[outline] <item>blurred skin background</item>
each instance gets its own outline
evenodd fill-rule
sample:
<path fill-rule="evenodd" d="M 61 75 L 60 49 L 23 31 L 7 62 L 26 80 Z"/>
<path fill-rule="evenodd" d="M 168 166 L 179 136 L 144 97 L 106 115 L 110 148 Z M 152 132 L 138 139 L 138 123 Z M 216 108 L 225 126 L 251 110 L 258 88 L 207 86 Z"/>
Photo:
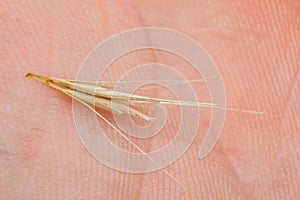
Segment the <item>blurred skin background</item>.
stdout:
<path fill-rule="evenodd" d="M 56 1 L 33 1 L 1 0 L 0 5 L 0 119 L 0 199 L 299 199 L 300 180 L 299 137 L 300 123 L 299 114 L 300 74 L 299 66 L 300 26 L 300 1 L 287 0 L 249 1 L 225 1 L 221 0 L 203 1 L 104 1 L 97 0 L 77 1 L 72 0 Z M 112 35 L 130 29 L 150 26 L 168 28 L 184 33 L 203 45 L 218 67 L 224 82 L 229 107 L 253 109 L 266 112 L 263 116 L 240 114 L 228 112 L 222 136 L 213 151 L 203 160 L 198 159 L 199 148 L 205 133 L 201 128 L 189 150 L 178 160 L 166 169 L 188 188 L 187 192 L 161 171 L 145 174 L 131 174 L 115 171 L 95 160 L 82 145 L 76 132 L 72 114 L 72 102 L 69 97 L 24 77 L 28 70 L 46 75 L 73 79 L 84 59 L 95 46 Z M 151 62 L 163 63 L 176 68 L 192 78 L 192 72 L 178 64 L 175 57 L 157 52 L 145 51 L 126 56 L 113 65 L 118 66 L 107 77 L 117 79 L 122 73 L 136 65 Z M 200 127 L 206 127 L 209 122 L 209 115 L 204 115 L 200 123 Z M 160 135 L 162 141 L 168 141 L 174 136 L 166 134 Z M 144 142 L 139 145 L 151 151 L 151 143 Z"/>

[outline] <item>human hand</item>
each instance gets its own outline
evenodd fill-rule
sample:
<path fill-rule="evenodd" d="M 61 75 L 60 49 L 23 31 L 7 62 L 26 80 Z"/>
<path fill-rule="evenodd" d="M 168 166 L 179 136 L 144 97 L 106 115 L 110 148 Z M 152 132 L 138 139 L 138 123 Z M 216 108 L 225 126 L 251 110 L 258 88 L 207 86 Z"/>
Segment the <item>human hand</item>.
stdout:
<path fill-rule="evenodd" d="M 227 1 L 193 2 L 186 3 L 165 1 L 158 3 L 154 1 L 142 2 L 108 2 L 90 1 L 80 2 L 68 0 L 61 2 L 4 1 L 0 4 L 1 22 L 0 30 L 1 36 L 1 103 L 0 166 L 1 170 L 0 183 L 0 199 L 184 199 L 299 199 L 299 114 L 299 51 L 299 5 L 294 1 L 273 1 L 254 3 L 250 1 L 238 2 Z M 199 133 L 188 151 L 177 161 L 166 169 L 188 188 L 187 192 L 161 171 L 137 175 L 115 171 L 95 160 L 85 149 L 78 138 L 72 116 L 72 100 L 56 91 L 29 80 L 24 76 L 29 70 L 47 75 L 69 78 L 74 77 L 85 56 L 98 44 L 112 35 L 129 29 L 152 26 L 174 29 L 186 34 L 204 46 L 217 65 L 224 81 L 228 107 L 249 108 L 266 112 L 264 116 L 259 116 L 228 112 L 222 136 L 212 152 L 203 161 L 198 158 L 199 147 L 203 140 L 209 116 L 201 118 Z M 192 72 L 186 70 L 174 56 L 147 51 L 125 56 L 115 65 L 122 66 L 110 72 L 117 78 L 133 66 L 149 62 L 162 62 L 192 76 Z M 170 141 L 172 129 L 169 125 L 170 134 L 159 135 L 161 141 Z M 153 143 L 140 142 L 147 149 L 152 149 Z M 120 145 L 126 147 L 126 141 L 120 141 Z"/>

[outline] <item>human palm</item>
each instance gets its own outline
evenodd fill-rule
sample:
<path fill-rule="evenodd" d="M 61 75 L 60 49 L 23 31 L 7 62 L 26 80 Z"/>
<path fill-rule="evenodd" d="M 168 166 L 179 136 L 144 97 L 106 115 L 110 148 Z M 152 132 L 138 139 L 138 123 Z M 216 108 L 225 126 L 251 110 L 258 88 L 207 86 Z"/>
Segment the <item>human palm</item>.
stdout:
<path fill-rule="evenodd" d="M 299 123 L 299 54 L 299 4 L 294 1 L 270 1 L 264 2 L 240 1 L 205 1 L 191 2 L 169 1 L 147 1 L 142 2 L 120 1 L 116 2 L 91 0 L 82 2 L 67 0 L 62 2 L 44 1 L 35 2 L 27 1 L 4 1 L 0 4 L 1 24 L 0 28 L 1 46 L 1 103 L 0 166 L 1 170 L 0 183 L 0 199 L 205 199 L 299 199 Z M 191 37 L 203 46 L 217 65 L 224 82 L 227 98 L 227 106 L 232 107 L 264 111 L 265 115 L 256 115 L 228 112 L 222 136 L 212 152 L 203 160 L 198 159 L 199 148 L 205 133 L 200 129 L 209 123 L 209 116 L 201 118 L 199 133 L 188 151 L 179 160 L 165 169 L 187 187 L 187 191 L 161 171 L 142 174 L 134 174 L 118 172 L 96 161 L 85 149 L 78 138 L 72 115 L 72 101 L 67 96 L 25 78 L 25 74 L 30 71 L 58 77 L 74 78 L 83 60 L 94 47 L 112 35 L 126 30 L 146 26 L 152 26 L 173 29 Z M 118 63 L 119 68 L 111 72 L 116 78 L 130 68 L 138 64 L 150 62 L 162 62 L 171 66 L 175 66 L 189 74 L 188 70 L 177 65 L 174 56 L 149 51 L 126 56 Z M 171 135 L 159 135 L 168 141 Z"/>

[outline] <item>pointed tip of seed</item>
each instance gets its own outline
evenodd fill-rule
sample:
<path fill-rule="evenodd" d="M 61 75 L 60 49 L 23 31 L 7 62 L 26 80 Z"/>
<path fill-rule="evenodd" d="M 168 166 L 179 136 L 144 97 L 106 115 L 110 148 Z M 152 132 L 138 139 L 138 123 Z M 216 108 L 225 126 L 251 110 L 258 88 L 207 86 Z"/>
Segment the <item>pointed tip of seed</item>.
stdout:
<path fill-rule="evenodd" d="M 27 74 L 24 76 L 29 77 L 33 76 L 33 73 L 31 72 L 27 72 L 29 73 L 25 73 Z"/>
<path fill-rule="evenodd" d="M 30 72 L 29 72 L 24 76 L 29 77 L 35 79 L 44 83 L 47 83 L 50 79 L 51 81 L 51 78 L 46 76 L 41 75 Z"/>

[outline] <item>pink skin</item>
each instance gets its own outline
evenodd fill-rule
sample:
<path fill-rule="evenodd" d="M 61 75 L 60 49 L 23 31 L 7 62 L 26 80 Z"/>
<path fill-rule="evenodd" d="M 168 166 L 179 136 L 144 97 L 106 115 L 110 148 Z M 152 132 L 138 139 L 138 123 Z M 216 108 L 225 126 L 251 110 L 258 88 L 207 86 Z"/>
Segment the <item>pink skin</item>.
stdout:
<path fill-rule="evenodd" d="M 69 0 L 61 1 L 4 1 L 0 2 L 0 37 L 1 41 L 0 78 L 1 104 L 0 115 L 0 199 L 175 199 L 284 199 L 299 199 L 300 173 L 299 138 L 300 126 L 299 109 L 300 78 L 299 65 L 300 27 L 299 4 L 296 0 L 274 1 L 225 1 L 221 0 L 189 2 L 149 1 L 138 2 L 124 1 L 115 2 L 90 0 L 79 2 Z M 260 116 L 228 112 L 223 134 L 213 151 L 203 160 L 198 160 L 198 151 L 205 132 L 199 129 L 199 133 L 189 150 L 178 160 L 166 169 L 188 188 L 186 192 L 177 184 L 161 171 L 148 174 L 134 175 L 113 170 L 96 161 L 85 149 L 78 138 L 72 116 L 72 106 L 71 99 L 60 93 L 24 76 L 28 71 L 59 77 L 73 78 L 86 55 L 98 44 L 110 36 L 126 30 L 145 26 L 154 26 L 174 29 L 188 35 L 203 45 L 216 63 L 224 81 L 227 97 L 227 104 L 231 107 L 252 109 L 266 112 L 265 116 Z M 119 69 L 113 74 L 117 77 L 126 71 L 130 66 L 150 62 L 163 62 L 171 66 L 176 64 L 172 56 L 149 52 L 127 56 L 118 63 Z M 203 118 L 203 127 L 210 119 Z"/>

